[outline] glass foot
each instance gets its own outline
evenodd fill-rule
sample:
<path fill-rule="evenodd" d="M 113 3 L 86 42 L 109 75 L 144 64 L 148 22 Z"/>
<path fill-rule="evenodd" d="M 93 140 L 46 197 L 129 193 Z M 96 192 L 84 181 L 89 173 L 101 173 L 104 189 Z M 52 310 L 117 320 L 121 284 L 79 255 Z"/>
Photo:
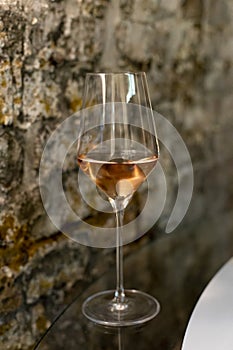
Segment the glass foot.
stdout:
<path fill-rule="evenodd" d="M 95 294 L 86 299 L 87 300 L 83 303 L 82 310 L 83 314 L 90 320 L 98 324 L 106 326 L 113 326 L 117 327 L 122 326 L 126 326 L 139 325 L 148 321 L 154 318 L 159 312 L 160 306 L 157 300 L 153 297 L 143 292 L 135 290 L 125 290 L 125 299 L 124 303 L 117 304 L 113 301 L 115 290 L 107 290 Z"/>

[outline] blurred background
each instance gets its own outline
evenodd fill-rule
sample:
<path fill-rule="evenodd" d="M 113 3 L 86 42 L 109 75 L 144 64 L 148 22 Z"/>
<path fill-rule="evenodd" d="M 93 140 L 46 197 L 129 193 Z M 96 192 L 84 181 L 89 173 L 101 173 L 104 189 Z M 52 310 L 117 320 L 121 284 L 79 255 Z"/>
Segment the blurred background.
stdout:
<path fill-rule="evenodd" d="M 125 247 L 125 255 L 135 254 L 144 245 L 157 241 L 156 258 L 156 274 L 163 274 L 175 284 L 177 280 L 169 274 L 169 266 L 176 265 L 178 272 L 181 267 L 186 277 L 183 288 L 193 288 L 197 284 L 206 282 L 212 275 L 233 253 L 233 114 L 233 78 L 232 74 L 233 0 L 93 0 L 0 0 L 0 265 L 0 349 L 31 349 L 36 340 L 48 327 L 61 308 L 71 300 L 71 296 L 83 290 L 114 264 L 114 251 L 90 248 L 73 242 L 55 229 L 44 210 L 40 197 L 38 179 L 40 159 L 47 140 L 55 128 L 66 118 L 81 108 L 85 73 L 95 71 L 146 71 L 153 107 L 171 121 L 183 138 L 191 155 L 194 171 L 194 193 L 188 213 L 180 226 L 170 234 L 165 234 L 164 230 L 177 193 L 177 176 L 172 160 L 162 163 L 166 173 L 168 186 L 167 202 L 159 222 L 139 241 Z M 86 208 L 82 216 L 99 224 L 106 219 Z M 68 177 L 72 186 L 72 173 L 77 173 L 75 168 Z M 182 311 L 177 317 L 178 323 L 182 316 Z M 81 198 L 77 205 L 82 206 Z"/>

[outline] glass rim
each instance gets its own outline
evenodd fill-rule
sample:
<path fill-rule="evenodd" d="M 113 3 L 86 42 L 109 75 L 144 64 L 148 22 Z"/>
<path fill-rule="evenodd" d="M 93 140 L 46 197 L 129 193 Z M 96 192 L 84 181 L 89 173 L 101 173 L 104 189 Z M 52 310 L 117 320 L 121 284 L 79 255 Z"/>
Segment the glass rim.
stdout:
<path fill-rule="evenodd" d="M 86 73 L 86 76 L 93 76 L 98 75 L 96 76 L 100 75 L 98 76 L 102 75 L 104 76 L 111 75 L 109 76 L 114 75 L 142 75 L 146 76 L 146 73 L 143 71 L 134 72 L 130 71 L 126 71 L 112 72 L 105 72 L 99 71 L 101 72 L 90 72 Z"/>

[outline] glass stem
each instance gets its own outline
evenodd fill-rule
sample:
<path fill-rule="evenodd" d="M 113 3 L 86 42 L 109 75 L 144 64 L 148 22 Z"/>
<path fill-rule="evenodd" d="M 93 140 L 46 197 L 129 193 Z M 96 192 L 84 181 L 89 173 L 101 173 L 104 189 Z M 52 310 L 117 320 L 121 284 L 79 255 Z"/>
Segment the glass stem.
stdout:
<path fill-rule="evenodd" d="M 124 209 L 120 209 L 122 210 L 116 210 L 116 262 L 116 283 L 115 298 L 115 302 L 120 304 L 124 302 L 125 296 L 123 284 L 123 257 L 122 236 L 122 230 L 124 214 Z"/>

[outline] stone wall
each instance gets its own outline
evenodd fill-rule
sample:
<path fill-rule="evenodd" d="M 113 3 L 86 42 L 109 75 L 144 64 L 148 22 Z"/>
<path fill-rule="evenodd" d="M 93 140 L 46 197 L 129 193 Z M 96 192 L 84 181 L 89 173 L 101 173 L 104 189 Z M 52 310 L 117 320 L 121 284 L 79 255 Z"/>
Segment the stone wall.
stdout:
<path fill-rule="evenodd" d="M 223 229 L 232 230 L 233 190 L 232 182 L 233 168 L 232 132 L 233 128 L 232 72 L 233 0 L 199 0 L 94 0 L 37 0 L 0 0 L 0 206 L 0 349 L 31 349 L 38 337 L 49 325 L 60 306 L 68 302 L 72 288 L 78 292 L 103 272 L 114 259 L 112 252 L 108 254 L 73 243 L 55 229 L 44 211 L 40 198 L 38 184 L 39 163 L 43 148 L 50 134 L 61 121 L 80 108 L 82 100 L 82 91 L 85 73 L 91 71 L 146 70 L 154 108 L 171 120 L 183 137 L 190 151 L 194 167 L 195 177 L 194 197 L 184 225 L 194 225 L 206 218 L 224 220 Z M 105 267 L 99 263 L 103 254 L 106 261 Z M 172 180 L 170 186 L 171 194 L 175 192 L 172 188 Z"/>

